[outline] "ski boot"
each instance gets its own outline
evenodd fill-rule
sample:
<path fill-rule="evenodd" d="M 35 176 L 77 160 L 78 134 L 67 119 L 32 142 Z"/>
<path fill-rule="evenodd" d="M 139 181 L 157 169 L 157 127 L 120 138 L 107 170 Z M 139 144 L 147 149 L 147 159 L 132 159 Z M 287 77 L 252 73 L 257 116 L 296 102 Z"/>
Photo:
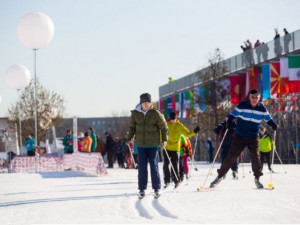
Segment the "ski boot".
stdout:
<path fill-rule="evenodd" d="M 232 176 L 233 174 L 233 179 L 238 180 L 237 172 L 235 171 L 233 171 Z"/>
<path fill-rule="evenodd" d="M 138 198 L 139 196 L 139 199 L 143 199 L 145 196 L 145 192 L 146 191 L 142 190 L 139 192 Z"/>
<path fill-rule="evenodd" d="M 259 178 L 255 178 L 255 181 L 254 179 L 256 187 L 259 189 L 263 189 L 265 187 L 260 183 Z"/>
<path fill-rule="evenodd" d="M 155 190 L 154 193 L 154 198 L 156 198 L 156 199 L 160 197 L 161 194 L 160 194 L 159 190 Z"/>
<path fill-rule="evenodd" d="M 210 184 L 210 187 L 213 188 L 217 186 L 223 179 L 221 176 L 220 178 L 217 176 L 214 181 Z"/>

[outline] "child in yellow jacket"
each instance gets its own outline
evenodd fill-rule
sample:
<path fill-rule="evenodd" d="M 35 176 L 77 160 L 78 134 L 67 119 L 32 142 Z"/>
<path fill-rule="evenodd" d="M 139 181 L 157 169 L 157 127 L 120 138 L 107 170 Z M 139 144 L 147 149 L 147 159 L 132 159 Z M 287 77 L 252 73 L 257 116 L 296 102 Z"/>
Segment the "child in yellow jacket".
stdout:
<path fill-rule="evenodd" d="M 263 126 L 261 126 L 260 133 L 259 142 L 259 146 L 260 156 L 262 167 L 263 169 L 264 158 L 266 158 L 269 170 L 272 172 L 273 172 L 271 168 L 270 157 L 271 149 L 272 151 L 274 143 L 273 141 L 269 134 L 266 132 L 266 128 Z"/>

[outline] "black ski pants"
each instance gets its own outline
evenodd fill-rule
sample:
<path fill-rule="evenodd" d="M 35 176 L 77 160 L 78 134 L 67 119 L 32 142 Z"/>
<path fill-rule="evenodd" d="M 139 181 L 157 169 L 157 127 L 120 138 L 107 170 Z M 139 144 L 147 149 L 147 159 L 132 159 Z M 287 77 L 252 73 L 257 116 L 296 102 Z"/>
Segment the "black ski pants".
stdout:
<path fill-rule="evenodd" d="M 166 183 L 170 183 L 171 174 L 172 174 L 172 178 L 175 183 L 179 182 L 180 181 L 175 178 L 177 177 L 179 179 L 178 166 L 179 156 L 179 152 L 175 151 L 173 151 L 167 150 L 168 156 L 169 156 L 173 167 L 175 171 L 175 173 L 176 175 L 175 177 L 173 169 L 170 167 L 170 163 L 165 151 L 164 149 L 163 153 L 164 159 L 163 169 L 164 173 L 164 182 Z"/>
<path fill-rule="evenodd" d="M 262 167 L 263 169 L 264 158 L 266 158 L 268 166 L 268 168 L 271 172 L 271 166 L 270 153 L 272 152 L 260 152 L 261 162 Z"/>
<path fill-rule="evenodd" d="M 246 138 L 237 136 L 235 136 L 228 154 L 221 166 L 218 170 L 218 177 L 220 178 L 224 176 L 228 171 L 231 167 L 237 158 L 241 153 L 244 149 L 246 147 L 248 147 L 250 154 L 252 168 L 255 178 L 258 178 L 263 175 L 262 170 L 259 151 L 259 138 L 257 137 Z"/>

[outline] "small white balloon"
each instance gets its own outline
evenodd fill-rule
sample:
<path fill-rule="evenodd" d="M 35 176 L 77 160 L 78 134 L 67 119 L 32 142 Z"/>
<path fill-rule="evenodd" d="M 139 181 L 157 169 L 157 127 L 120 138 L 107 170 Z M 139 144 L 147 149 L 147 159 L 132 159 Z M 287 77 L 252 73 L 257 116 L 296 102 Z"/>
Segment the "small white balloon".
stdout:
<path fill-rule="evenodd" d="M 31 49 L 39 49 L 44 47 L 51 43 L 53 39 L 54 33 L 54 25 L 50 17 L 43 13 L 39 12 L 31 12 L 33 13 L 29 13 L 22 17 L 18 24 L 17 31 L 20 42 Z"/>
<path fill-rule="evenodd" d="M 29 85 L 31 78 L 31 74 L 27 67 L 23 65 L 19 64 L 17 64 L 9 67 L 5 73 L 4 78 L 8 86 L 14 89 L 20 89 L 24 88 Z"/>

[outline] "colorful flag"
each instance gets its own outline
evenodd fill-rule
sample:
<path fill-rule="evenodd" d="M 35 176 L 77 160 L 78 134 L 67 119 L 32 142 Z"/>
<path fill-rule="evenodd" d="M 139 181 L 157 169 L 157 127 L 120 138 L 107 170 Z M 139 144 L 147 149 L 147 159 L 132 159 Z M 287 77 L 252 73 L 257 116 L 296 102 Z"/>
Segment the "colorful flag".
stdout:
<path fill-rule="evenodd" d="M 192 90 L 189 91 L 190 99 L 190 110 L 189 117 L 193 117 L 194 115 L 195 110 L 194 105 L 195 107 L 194 98 L 194 94 Z"/>
<path fill-rule="evenodd" d="M 176 103 L 175 104 L 175 110 L 174 113 L 175 111 L 178 118 L 180 115 L 180 95 L 178 92 L 175 96 Z"/>
<path fill-rule="evenodd" d="M 205 88 L 201 87 L 199 91 L 200 99 L 200 110 L 203 111 L 207 108 L 206 101 L 205 92 Z"/>
<path fill-rule="evenodd" d="M 180 94 L 180 118 L 183 118 L 184 114 L 184 94 L 182 91 Z"/>
<path fill-rule="evenodd" d="M 268 64 L 263 64 L 262 67 L 262 98 L 265 99 L 270 99 L 270 65 Z"/>
<path fill-rule="evenodd" d="M 243 101 L 246 97 L 248 93 L 246 95 L 246 92 L 244 91 L 246 88 L 246 77 L 247 79 L 246 73 L 241 73 L 239 74 L 240 82 L 240 86 L 239 91 L 240 89 L 239 95 L 240 101 Z"/>
<path fill-rule="evenodd" d="M 240 87 L 239 82 L 240 84 L 240 79 L 239 75 L 231 75 L 230 77 L 229 75 L 230 85 L 231 100 L 231 104 L 234 105 L 238 104 L 240 101 L 239 94 L 241 90 Z"/>
<path fill-rule="evenodd" d="M 247 71 L 248 80 L 249 84 L 249 87 L 248 92 L 252 90 L 253 89 L 258 89 L 259 75 L 260 73 L 261 75 L 261 67 L 254 66 L 253 65 L 251 69 Z M 248 94 L 247 92 L 246 95 Z"/>
<path fill-rule="evenodd" d="M 165 118 L 168 118 L 168 98 L 164 99 L 164 105 L 163 103 L 164 109 L 163 111 Z"/>
<path fill-rule="evenodd" d="M 173 111 L 173 107 L 172 96 L 169 96 L 167 99 L 168 105 L 167 103 L 168 110 L 167 108 L 168 114 L 169 116 L 169 113 Z"/>
<path fill-rule="evenodd" d="M 159 108 L 162 113 L 164 110 L 164 101 L 165 100 L 161 99 L 160 100 Z"/>
<path fill-rule="evenodd" d="M 190 93 L 189 91 L 185 91 L 184 94 L 184 111 L 183 118 L 185 118 L 189 117 L 190 113 Z"/>
<path fill-rule="evenodd" d="M 288 56 L 288 64 L 289 82 L 289 92 L 292 93 L 299 93 L 300 91 L 300 55 L 290 55 L 292 56 Z"/>
<path fill-rule="evenodd" d="M 270 65 L 270 82 L 271 96 L 274 98 L 279 97 L 280 93 L 280 62 L 271 62 Z"/>
<path fill-rule="evenodd" d="M 289 82 L 288 65 L 288 58 L 286 57 L 282 58 L 280 58 L 280 73 L 281 77 L 280 82 L 280 94 L 288 94 L 289 92 Z"/>

